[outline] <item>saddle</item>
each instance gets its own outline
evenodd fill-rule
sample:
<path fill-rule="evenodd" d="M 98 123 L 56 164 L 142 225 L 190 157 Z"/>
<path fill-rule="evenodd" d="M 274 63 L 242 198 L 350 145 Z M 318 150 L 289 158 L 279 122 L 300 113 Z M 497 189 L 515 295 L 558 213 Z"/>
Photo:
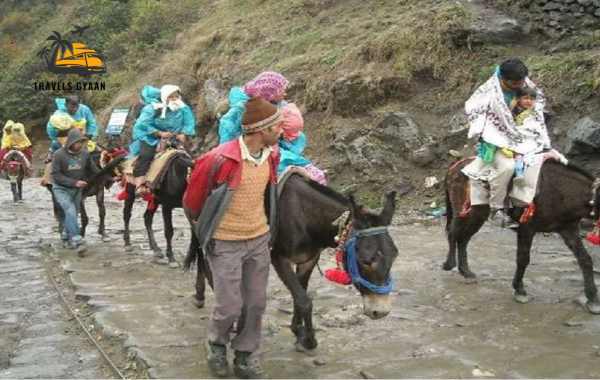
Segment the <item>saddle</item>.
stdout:
<path fill-rule="evenodd" d="M 146 175 L 146 183 L 151 190 L 156 190 L 159 188 L 166 171 L 173 159 L 182 155 L 186 157 L 190 157 L 188 153 L 183 150 L 170 148 L 156 154 L 155 158 L 154 158 Z M 138 157 L 125 161 L 123 165 L 123 173 L 126 177 L 129 183 L 134 184 L 133 171 Z"/>
<path fill-rule="evenodd" d="M 18 169 L 20 165 L 22 165 L 25 176 L 30 176 L 32 170 L 30 161 L 24 153 L 18 150 L 14 149 L 7 152 L 4 157 L 0 164 L 0 170 L 5 178 L 11 179 L 11 177 L 18 175 Z"/>
<path fill-rule="evenodd" d="M 31 168 L 31 163 L 27 156 L 22 152 L 21 151 L 16 149 L 12 149 L 6 153 L 3 159 L 3 163 L 7 163 L 11 161 L 11 157 L 15 155 L 18 155 L 22 162 L 24 163 L 26 171 L 29 171 Z"/>
<path fill-rule="evenodd" d="M 169 148 L 157 154 L 157 155 L 153 161 L 146 176 L 146 181 L 148 185 L 151 190 L 155 190 L 159 188 L 167 169 L 175 158 L 182 155 L 189 157 L 189 156 L 186 152 L 182 150 Z"/>
<path fill-rule="evenodd" d="M 308 171 L 302 167 L 296 166 L 288 166 L 284 171 L 284 172 L 278 175 L 277 182 L 277 198 L 279 199 L 285 185 L 287 181 L 293 174 L 297 174 L 307 180 L 313 180 L 313 179 Z"/>

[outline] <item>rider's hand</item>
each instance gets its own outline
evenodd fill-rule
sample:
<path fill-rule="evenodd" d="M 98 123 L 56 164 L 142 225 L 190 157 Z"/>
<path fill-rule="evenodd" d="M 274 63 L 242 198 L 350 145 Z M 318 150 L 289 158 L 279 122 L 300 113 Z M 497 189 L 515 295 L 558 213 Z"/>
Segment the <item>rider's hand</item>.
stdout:
<path fill-rule="evenodd" d="M 558 161 L 565 166 L 568 165 L 568 159 L 562 154 L 556 150 L 555 149 L 551 149 L 550 153 L 553 159 L 554 159 Z"/>
<path fill-rule="evenodd" d="M 89 184 L 86 181 L 78 180 L 75 184 L 76 187 L 79 188 L 83 188 L 87 186 Z"/>
<path fill-rule="evenodd" d="M 182 142 L 180 143 L 185 143 L 186 139 L 185 135 L 183 134 L 178 134 L 176 137 L 178 141 Z"/>
<path fill-rule="evenodd" d="M 159 136 L 162 138 L 167 139 L 172 137 L 174 135 L 170 132 L 159 132 Z"/>

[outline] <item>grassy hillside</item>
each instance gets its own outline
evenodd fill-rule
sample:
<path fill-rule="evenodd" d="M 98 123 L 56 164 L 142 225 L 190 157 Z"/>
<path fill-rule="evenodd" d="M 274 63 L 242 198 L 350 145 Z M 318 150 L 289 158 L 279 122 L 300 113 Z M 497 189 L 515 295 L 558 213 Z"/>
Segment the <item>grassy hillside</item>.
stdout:
<path fill-rule="evenodd" d="M 204 89 L 207 80 L 214 80 L 225 89 L 234 84 L 241 84 L 263 70 L 270 69 L 282 72 L 292 81 L 289 96 L 305 111 L 310 157 L 330 170 L 336 186 L 347 187 L 357 182 L 368 184 L 360 189 L 368 195 L 375 189 L 408 184 L 421 190 L 424 175 L 440 174 L 448 159 L 443 153 L 427 169 L 415 168 L 406 157 L 398 156 L 393 163 L 393 169 L 375 166 L 371 173 L 360 173 L 339 160 L 340 152 L 331 148 L 342 130 L 360 131 L 374 128 L 384 113 L 390 111 L 407 112 L 413 117 L 421 132 L 438 142 L 442 152 L 452 116 L 460 112 L 463 103 L 475 86 L 489 76 L 495 65 L 505 57 L 522 56 L 531 67 L 533 78 L 545 88 L 559 122 L 553 126 L 557 140 L 577 117 L 596 112 L 600 81 L 600 33 L 593 30 L 554 41 L 532 32 L 524 39 L 508 44 L 471 44 L 471 24 L 476 15 L 467 3 L 430 0 L 290 0 L 285 2 L 269 0 L 178 0 L 167 2 L 148 0 L 4 1 L 0 5 L 0 48 L 4 52 L 0 59 L 0 123 L 9 118 L 26 121 L 42 136 L 43 126 L 52 109 L 49 93 L 35 93 L 30 86 L 32 78 L 57 78 L 44 72 L 43 62 L 35 55 L 51 32 L 68 33 L 74 24 L 92 26 L 84 36 L 88 45 L 102 52 L 106 57 L 109 72 L 102 77 L 107 82 L 107 92 L 81 93 L 104 122 L 113 106 L 134 104 L 141 85 L 171 82 L 180 85 L 195 108 L 201 132 L 213 128 L 214 116 L 208 105 Z"/>

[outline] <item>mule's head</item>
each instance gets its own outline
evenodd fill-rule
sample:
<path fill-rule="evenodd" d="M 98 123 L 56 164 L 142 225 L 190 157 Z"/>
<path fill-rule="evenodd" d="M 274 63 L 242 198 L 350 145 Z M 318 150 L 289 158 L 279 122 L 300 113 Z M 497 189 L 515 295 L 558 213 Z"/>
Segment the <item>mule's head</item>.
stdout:
<path fill-rule="evenodd" d="M 127 152 L 124 149 L 111 147 L 111 149 L 103 149 L 100 154 L 94 153 L 92 157 L 94 163 L 101 171 L 95 175 L 95 182 L 98 182 L 108 190 L 113 184 L 115 178 L 120 178 L 122 175 L 123 167 L 126 157 Z"/>
<path fill-rule="evenodd" d="M 383 210 L 378 214 L 355 203 L 354 197 L 350 197 L 351 209 L 353 221 L 353 235 L 356 239 L 355 253 L 358 272 L 361 278 L 365 280 L 365 286 L 359 282 L 353 282 L 362 295 L 363 300 L 364 314 L 373 319 L 384 318 L 391 311 L 391 298 L 388 291 L 381 291 L 390 280 L 390 272 L 394 261 L 398 253 L 397 249 L 386 228 L 391 223 L 395 208 L 396 192 L 386 193 Z"/>

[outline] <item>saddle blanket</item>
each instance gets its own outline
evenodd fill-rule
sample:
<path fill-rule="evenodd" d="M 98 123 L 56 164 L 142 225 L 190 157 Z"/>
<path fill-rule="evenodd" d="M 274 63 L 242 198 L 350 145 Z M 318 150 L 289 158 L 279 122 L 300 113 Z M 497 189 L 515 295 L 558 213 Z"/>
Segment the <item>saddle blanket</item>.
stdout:
<path fill-rule="evenodd" d="M 167 149 L 167 150 L 157 153 L 146 175 L 146 181 L 151 189 L 156 189 L 158 186 L 166 169 L 173 158 L 180 154 L 185 152 L 175 149 Z M 123 164 L 123 172 L 128 182 L 134 185 L 133 169 L 137 160 L 137 157 L 132 159 L 126 160 Z"/>

